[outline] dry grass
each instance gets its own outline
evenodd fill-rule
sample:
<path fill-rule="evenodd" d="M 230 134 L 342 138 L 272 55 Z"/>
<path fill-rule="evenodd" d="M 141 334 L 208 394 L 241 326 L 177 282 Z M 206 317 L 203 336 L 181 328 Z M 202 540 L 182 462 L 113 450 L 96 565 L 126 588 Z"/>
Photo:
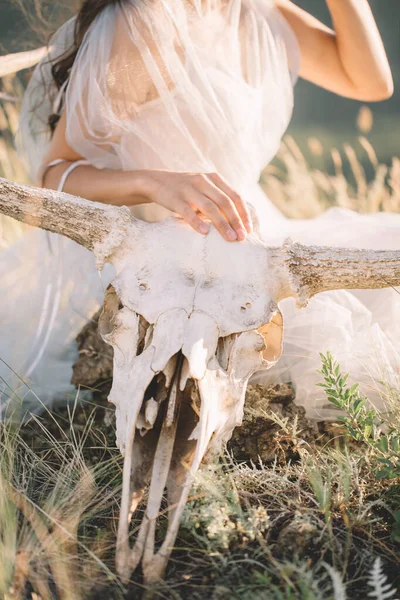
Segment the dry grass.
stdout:
<path fill-rule="evenodd" d="M 263 464 L 256 458 L 239 464 L 232 453 L 225 452 L 220 462 L 204 466 L 192 491 L 169 568 L 167 582 L 152 590 L 152 598 L 193 599 L 250 599 L 255 598 L 321 600 L 351 597 L 366 598 L 370 588 L 368 581 L 378 557 L 391 585 L 399 585 L 396 533 L 396 509 L 400 495 L 399 481 L 378 481 L 375 474 L 374 459 L 361 444 L 350 446 L 341 431 L 322 431 L 305 444 L 300 427 L 285 428 L 274 435 L 276 443 L 290 435 L 296 446 L 297 457 L 289 462 L 284 456 Z M 3 425 L 1 429 L 0 480 L 2 503 L 0 507 L 2 564 L 0 588 L 7 598 L 30 598 L 33 591 L 38 598 L 96 599 L 144 597 L 139 573 L 125 590 L 114 575 L 114 548 L 121 480 L 121 460 L 115 447 L 112 425 L 104 425 L 104 408 L 100 405 L 93 407 L 78 400 L 71 409 L 65 407 L 33 419 L 17 433 Z M 274 419 L 265 409 L 259 419 Z M 139 524 L 133 523 L 132 536 Z M 341 596 L 334 590 L 339 586 L 342 591 Z M 158 526 L 165 527 L 162 516 Z"/>
<path fill-rule="evenodd" d="M 293 137 L 286 136 L 275 161 L 263 172 L 262 183 L 267 194 L 286 216 L 296 218 L 311 218 L 319 215 L 331 206 L 345 207 L 364 213 L 383 211 L 400 212 L 400 158 L 394 157 L 390 166 L 380 163 L 375 151 L 365 134 L 359 136 L 357 149 L 345 143 L 341 148 L 330 148 L 326 151 L 317 138 L 307 138 L 307 144 L 311 153 L 316 156 L 324 157 L 324 162 L 330 164 L 330 172 L 311 169 Z M 365 107 L 360 110 L 358 121 L 360 134 L 367 133 L 372 126 L 372 113 Z M 366 165 L 372 174 L 368 179 L 366 175 Z M 361 162 L 362 155 L 367 164 Z"/>

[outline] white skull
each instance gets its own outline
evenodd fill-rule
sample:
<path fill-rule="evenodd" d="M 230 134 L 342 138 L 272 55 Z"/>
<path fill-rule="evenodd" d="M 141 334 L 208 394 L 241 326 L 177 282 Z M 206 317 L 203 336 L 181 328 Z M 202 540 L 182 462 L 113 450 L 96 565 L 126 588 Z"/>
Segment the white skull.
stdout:
<path fill-rule="evenodd" d="M 270 368 L 281 355 L 283 326 L 282 317 L 275 301 L 276 280 L 271 272 L 271 290 L 267 286 L 268 268 L 265 248 L 254 234 L 242 242 L 228 243 L 213 227 L 207 237 L 196 234 L 178 219 L 171 218 L 160 223 L 147 224 L 132 238 L 127 237 L 112 256 L 117 275 L 107 291 L 99 326 L 103 339 L 114 347 L 114 364 L 113 383 L 109 398 L 116 406 L 117 441 L 133 476 L 133 483 L 122 492 L 129 498 L 133 493 L 136 507 L 151 470 L 153 456 L 152 487 L 142 528 L 130 559 L 127 544 L 129 506 L 125 501 L 125 515 L 121 513 L 122 532 L 118 541 L 126 547 L 120 556 L 119 571 L 127 577 L 141 557 L 147 578 L 160 577 L 176 535 L 178 521 L 175 515 L 182 512 L 193 476 L 207 451 L 218 451 L 242 420 L 247 381 L 255 371 Z M 174 500 L 179 503 L 166 537 L 167 544 L 154 556 L 154 533 L 148 523 L 155 523 L 165 484 L 174 486 Z M 182 455 L 185 465 L 172 460 L 176 447 L 186 448 Z M 158 571 L 155 565 L 159 557 L 162 562 Z M 188 379 L 190 403 L 186 402 Z M 183 409 L 185 416 L 184 427 L 180 415 Z"/>

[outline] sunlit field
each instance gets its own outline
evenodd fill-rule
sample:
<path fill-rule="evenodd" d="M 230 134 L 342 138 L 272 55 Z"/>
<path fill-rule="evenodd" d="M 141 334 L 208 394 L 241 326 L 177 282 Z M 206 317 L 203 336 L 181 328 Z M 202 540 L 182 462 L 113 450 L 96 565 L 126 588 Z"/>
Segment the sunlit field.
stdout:
<path fill-rule="evenodd" d="M 308 422 L 302 408 L 296 406 L 292 387 L 280 384 L 268 389 L 250 385 L 247 395 L 244 424 L 238 427 L 219 460 L 202 467 L 188 502 L 165 583 L 145 591 L 138 572 L 127 587 L 115 574 L 114 556 L 122 477 L 122 459 L 115 445 L 113 407 L 105 399 L 110 388 L 111 370 L 83 391 L 79 388 L 69 403 L 31 415 L 23 424 L 7 423 L 0 424 L 0 597 L 5 599 L 68 600 L 133 598 L 213 600 L 355 600 L 399 598 L 400 496 L 400 386 L 386 389 L 388 414 L 382 419 L 355 385 L 347 384 L 346 375 L 327 350 L 320 362 L 321 393 L 342 411 L 340 423 Z M 400 211 L 400 158 L 394 157 L 391 165 L 382 164 L 369 140 L 374 115 L 365 106 L 357 119 L 359 138 L 356 144 L 327 147 L 317 138 L 285 138 L 277 158 L 262 174 L 262 185 L 279 208 L 292 218 L 317 216 L 333 205 L 365 212 Z M 18 125 L 18 107 L 23 88 L 19 78 L 3 78 L 0 89 L 0 176 L 28 184 L 25 167 L 17 158 L 12 142 Z M 24 226 L 0 216 L 0 248 L 5 248 L 23 234 Z M 326 169 L 311 168 L 299 146 L 305 147 Z M 166 524 L 165 512 L 159 515 L 158 527 L 161 534 Z M 132 539 L 138 523 L 132 523 Z"/>

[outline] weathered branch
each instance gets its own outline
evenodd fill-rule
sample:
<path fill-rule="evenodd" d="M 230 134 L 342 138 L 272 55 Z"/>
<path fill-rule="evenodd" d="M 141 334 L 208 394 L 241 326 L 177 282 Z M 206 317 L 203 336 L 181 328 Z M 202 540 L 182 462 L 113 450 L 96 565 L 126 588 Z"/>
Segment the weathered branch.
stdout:
<path fill-rule="evenodd" d="M 314 295 L 325 291 L 343 289 L 373 289 L 400 286 L 400 251 L 356 249 L 352 248 L 339 248 L 312 246 L 307 246 L 289 241 L 284 245 L 284 262 L 289 274 L 289 284 L 294 296 L 300 306 L 305 306 L 310 298 Z"/>
<path fill-rule="evenodd" d="M 3 77 L 7 75 L 17 73 L 17 72 L 35 65 L 45 56 L 48 54 L 48 48 L 44 46 L 34 50 L 21 52 L 0 56 L 0 77 Z"/>
<path fill-rule="evenodd" d="M 20 221 L 67 237 L 91 250 L 95 250 L 96 246 L 106 244 L 108 238 L 115 238 L 114 246 L 120 242 L 128 229 L 133 227 L 134 220 L 127 208 L 98 203 L 64 193 L 42 188 L 17 184 L 6 179 L 0 177 L 0 213 Z"/>

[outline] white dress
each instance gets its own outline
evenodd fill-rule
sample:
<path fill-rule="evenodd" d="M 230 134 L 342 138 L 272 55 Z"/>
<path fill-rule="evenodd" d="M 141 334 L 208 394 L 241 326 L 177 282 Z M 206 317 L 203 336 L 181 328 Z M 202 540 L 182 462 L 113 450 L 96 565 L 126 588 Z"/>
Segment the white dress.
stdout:
<path fill-rule="evenodd" d="M 35 71 L 24 98 L 18 140 L 19 152 L 27 157 L 33 182 L 49 142 L 46 117 L 53 109 L 67 110 L 67 140 L 72 148 L 98 168 L 123 169 L 162 169 L 220 173 L 257 210 L 262 238 L 272 245 L 281 244 L 288 236 L 303 243 L 387 249 L 400 249 L 400 215 L 379 213 L 370 217 L 335 207 L 316 219 L 288 220 L 266 196 L 258 182 L 261 170 L 274 158 L 293 111 L 293 88 L 298 76 L 300 53 L 295 36 L 272 0 L 224 0 L 205 5 L 189 0 L 133 0 L 106 8 L 88 30 L 69 76 L 68 85 L 57 94 L 53 86 L 44 91 L 43 80 L 50 84 L 49 67 L 42 63 Z M 70 383 L 75 336 L 100 305 L 105 287 L 113 275 L 111 266 L 98 274 L 91 254 L 74 242 L 34 229 L 4 250 L 0 268 L 2 289 L 6 291 L 0 304 L 0 347 L 3 406 L 9 404 L 9 397 L 24 399 L 29 410 L 73 394 Z M 400 361 L 400 292 L 391 289 L 374 291 L 330 291 L 313 298 L 307 307 L 299 311 L 291 298 L 280 303 L 285 325 L 283 358 L 269 371 L 255 374 L 250 383 L 293 382 L 298 403 L 304 406 L 309 416 L 318 419 L 336 417 L 317 384 L 320 353 L 330 350 L 353 379 L 361 382 L 377 408 L 385 409 L 388 389 L 380 381 L 396 386 Z M 72 18 L 57 32 L 51 44 L 54 58 L 70 44 L 74 22 Z M 171 213 L 158 205 L 141 205 L 131 210 L 137 217 L 147 220 L 161 220 Z"/>

